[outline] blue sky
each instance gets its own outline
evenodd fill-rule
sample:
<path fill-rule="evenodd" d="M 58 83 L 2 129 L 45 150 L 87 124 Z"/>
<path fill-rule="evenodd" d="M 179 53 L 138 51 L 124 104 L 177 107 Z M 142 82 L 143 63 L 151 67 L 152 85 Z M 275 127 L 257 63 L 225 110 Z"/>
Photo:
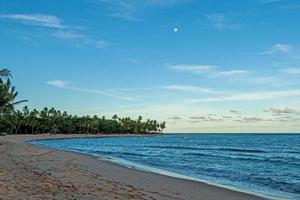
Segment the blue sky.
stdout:
<path fill-rule="evenodd" d="M 121 116 L 153 118 L 167 122 L 167 132 L 300 132 L 300 21 L 300 2 L 296 0 L 233 0 L 229 1 L 209 0 L 65 0 L 58 1 L 44 0 L 0 0 L 0 67 L 7 67 L 13 72 L 14 82 L 18 89 L 20 99 L 28 99 L 30 108 L 56 107 L 74 114 L 105 115 L 109 117 L 116 113 Z"/>

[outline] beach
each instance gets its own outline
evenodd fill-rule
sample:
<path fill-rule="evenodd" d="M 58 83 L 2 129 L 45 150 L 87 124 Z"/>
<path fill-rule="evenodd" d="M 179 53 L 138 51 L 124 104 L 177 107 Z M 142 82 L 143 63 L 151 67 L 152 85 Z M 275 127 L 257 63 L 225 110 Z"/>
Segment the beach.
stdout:
<path fill-rule="evenodd" d="M 195 200 L 250 200 L 263 199 L 263 198 L 253 195 L 199 182 L 177 178 L 131 169 L 104 161 L 99 160 L 92 156 L 57 150 L 37 147 L 26 142 L 32 140 L 63 138 L 86 137 L 99 137 L 99 135 L 44 135 L 10 135 L 0 137 L 0 199 L 96 199 L 137 199 L 141 200 L 145 199 Z"/>

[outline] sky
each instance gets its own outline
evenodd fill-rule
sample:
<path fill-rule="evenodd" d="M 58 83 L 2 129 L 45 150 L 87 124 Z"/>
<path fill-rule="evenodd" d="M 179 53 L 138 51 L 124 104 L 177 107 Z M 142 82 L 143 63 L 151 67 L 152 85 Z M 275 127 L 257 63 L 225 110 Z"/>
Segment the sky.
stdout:
<path fill-rule="evenodd" d="M 9 68 L 13 74 L 13 81 L 19 92 L 18 98 L 30 100 L 27 104 L 30 108 L 54 107 L 78 115 L 97 115 L 110 117 L 114 114 L 136 118 L 140 115 L 144 117 L 167 122 L 166 132 L 233 133 L 251 132 L 268 133 L 272 132 L 281 133 L 300 132 L 300 2 L 296 0 L 230 0 L 226 1 L 212 0 L 46 0 L 0 0 L 0 68 Z"/>

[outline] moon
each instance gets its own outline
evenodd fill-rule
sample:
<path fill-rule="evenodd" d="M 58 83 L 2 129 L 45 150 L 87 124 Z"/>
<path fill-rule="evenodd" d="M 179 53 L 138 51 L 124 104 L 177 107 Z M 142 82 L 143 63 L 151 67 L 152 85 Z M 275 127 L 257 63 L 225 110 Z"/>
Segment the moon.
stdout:
<path fill-rule="evenodd" d="M 174 33 L 178 32 L 179 29 L 176 27 L 173 29 L 173 32 L 176 32 Z"/>

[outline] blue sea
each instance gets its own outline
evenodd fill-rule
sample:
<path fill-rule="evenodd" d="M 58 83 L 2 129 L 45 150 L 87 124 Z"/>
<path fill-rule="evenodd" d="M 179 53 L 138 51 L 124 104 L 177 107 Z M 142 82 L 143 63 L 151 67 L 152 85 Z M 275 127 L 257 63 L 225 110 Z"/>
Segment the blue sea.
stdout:
<path fill-rule="evenodd" d="M 189 179 L 207 182 L 213 184 L 257 194 L 274 199 L 300 199 L 300 134 L 167 134 L 158 136 L 134 137 L 85 138 L 73 139 L 50 140 L 32 141 L 31 143 L 41 146 L 93 155 L 101 159 L 106 160 L 130 167 Z"/>

